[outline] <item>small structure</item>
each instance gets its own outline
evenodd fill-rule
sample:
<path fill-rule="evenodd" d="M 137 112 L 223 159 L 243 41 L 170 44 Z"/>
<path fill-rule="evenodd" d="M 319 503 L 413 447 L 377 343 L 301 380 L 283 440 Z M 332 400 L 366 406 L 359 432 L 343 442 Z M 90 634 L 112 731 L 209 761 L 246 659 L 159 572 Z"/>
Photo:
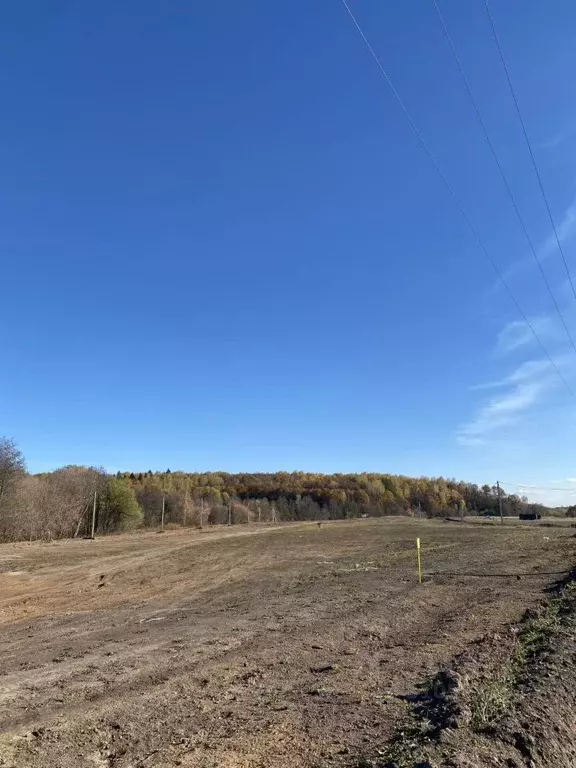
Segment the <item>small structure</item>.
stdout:
<path fill-rule="evenodd" d="M 537 520 L 541 519 L 541 515 L 539 513 L 535 512 L 521 512 L 519 515 L 519 519 L 522 520 Z"/>

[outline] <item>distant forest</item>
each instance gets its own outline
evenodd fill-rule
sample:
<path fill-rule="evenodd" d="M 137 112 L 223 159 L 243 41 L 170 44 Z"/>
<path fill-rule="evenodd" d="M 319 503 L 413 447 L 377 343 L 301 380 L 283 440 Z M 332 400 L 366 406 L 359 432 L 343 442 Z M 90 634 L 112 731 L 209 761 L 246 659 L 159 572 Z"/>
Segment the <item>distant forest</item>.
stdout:
<path fill-rule="evenodd" d="M 66 466 L 49 473 L 29 474 L 23 455 L 13 440 L 0 437 L 0 541 L 67 538 L 92 535 L 92 523 L 96 534 L 109 533 L 147 526 L 192 526 L 309 520 L 341 519 L 365 516 L 409 515 L 458 517 L 473 514 L 498 515 L 499 503 L 497 488 L 441 478 L 417 478 L 379 473 L 327 474 L 300 472 L 250 473 L 231 474 L 224 472 L 187 473 L 171 471 L 109 474 L 102 467 Z M 526 512 L 576 516 L 576 507 L 550 509 L 502 491 L 503 514 L 508 516 Z"/>
<path fill-rule="evenodd" d="M 211 523 L 236 523 L 254 521 L 284 521 L 338 519 L 366 516 L 382 516 L 389 515 L 458 516 L 462 514 L 499 514 L 498 492 L 496 486 L 473 484 L 444 478 L 410 477 L 377 473 L 327 474 L 302 472 L 246 473 L 231 474 L 223 472 L 189 473 L 165 471 L 167 472 L 117 473 L 116 478 L 126 483 L 134 490 L 147 524 L 156 524 L 164 500 L 166 520 L 186 525 L 204 511 L 205 521 Z M 529 503 L 527 498 L 501 491 L 504 516 L 515 515 L 527 511 L 549 514 L 562 514 L 564 510 L 551 510 L 542 505 Z"/>

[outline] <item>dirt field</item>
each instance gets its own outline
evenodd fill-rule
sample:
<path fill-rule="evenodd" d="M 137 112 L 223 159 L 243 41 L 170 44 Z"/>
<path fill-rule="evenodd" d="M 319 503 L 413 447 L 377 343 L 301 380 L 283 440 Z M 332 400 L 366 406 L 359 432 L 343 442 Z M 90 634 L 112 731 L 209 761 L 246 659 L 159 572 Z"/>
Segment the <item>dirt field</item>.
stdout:
<path fill-rule="evenodd" d="M 546 600 L 545 589 L 576 564 L 574 530 L 527 526 L 471 525 L 397 519 L 382 519 L 265 528 L 259 526 L 127 535 L 86 541 L 0 546 L 0 765 L 6 768 L 146 768 L 178 765 L 199 768 L 234 768 L 356 766 L 390 737 L 407 704 L 400 697 L 413 695 L 419 683 L 482 638 L 499 636 L 528 609 Z M 422 537 L 425 584 L 416 584 L 414 537 Z"/>

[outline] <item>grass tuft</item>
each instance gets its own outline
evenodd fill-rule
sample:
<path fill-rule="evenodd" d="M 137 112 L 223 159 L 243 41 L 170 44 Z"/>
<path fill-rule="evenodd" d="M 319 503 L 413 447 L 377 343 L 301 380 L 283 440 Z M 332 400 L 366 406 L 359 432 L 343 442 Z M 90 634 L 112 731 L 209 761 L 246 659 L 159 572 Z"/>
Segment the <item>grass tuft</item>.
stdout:
<path fill-rule="evenodd" d="M 571 582 L 566 585 L 555 599 L 550 602 L 544 613 L 527 619 L 523 622 L 517 635 L 515 644 L 508 660 L 497 675 L 475 687 L 470 707 L 471 711 L 470 722 L 472 729 L 481 732 L 489 732 L 493 730 L 512 705 L 516 695 L 518 686 L 526 672 L 526 667 L 533 658 L 549 649 L 552 637 L 561 629 L 561 620 L 568 600 L 573 599 L 576 594 L 576 582 Z"/>

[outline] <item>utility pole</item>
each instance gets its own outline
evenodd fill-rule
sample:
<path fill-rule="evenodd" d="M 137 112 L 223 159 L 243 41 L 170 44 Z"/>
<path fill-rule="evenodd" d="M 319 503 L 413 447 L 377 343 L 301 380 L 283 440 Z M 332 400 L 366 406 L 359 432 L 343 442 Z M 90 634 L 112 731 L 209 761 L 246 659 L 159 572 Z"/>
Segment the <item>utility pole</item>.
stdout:
<path fill-rule="evenodd" d="M 91 533 L 91 539 L 95 539 L 95 529 L 96 519 L 97 497 L 97 493 L 95 490 L 94 494 L 92 514 Z"/>
<path fill-rule="evenodd" d="M 165 506 L 165 497 L 163 494 L 162 501 L 161 522 L 161 529 L 163 532 L 164 528 Z"/>
<path fill-rule="evenodd" d="M 502 525 L 504 521 L 503 518 L 503 511 L 502 504 L 501 491 L 499 481 L 497 481 L 497 487 L 498 497 L 499 507 L 500 519 Z"/>

